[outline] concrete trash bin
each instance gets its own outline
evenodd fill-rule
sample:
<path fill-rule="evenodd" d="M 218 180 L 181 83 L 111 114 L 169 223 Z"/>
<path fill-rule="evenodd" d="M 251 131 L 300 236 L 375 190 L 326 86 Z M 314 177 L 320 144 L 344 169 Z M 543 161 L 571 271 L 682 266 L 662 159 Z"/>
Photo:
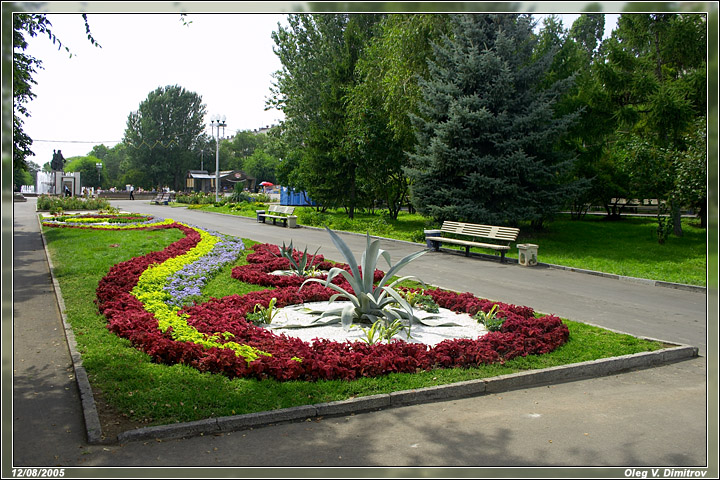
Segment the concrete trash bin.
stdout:
<path fill-rule="evenodd" d="M 287 227 L 290 228 L 297 228 L 297 216 L 293 215 L 291 215 L 287 217 Z"/>
<path fill-rule="evenodd" d="M 261 214 L 265 215 L 265 210 L 256 210 L 256 219 L 258 223 L 264 222 L 264 219 L 262 219 Z"/>
<path fill-rule="evenodd" d="M 437 237 L 441 236 L 442 231 L 433 229 L 433 230 L 426 229 L 424 232 L 426 239 L 426 244 L 428 248 L 434 248 L 433 242 L 432 242 L 426 238 L 428 237 Z"/>
<path fill-rule="evenodd" d="M 518 252 L 518 264 L 525 266 L 533 266 L 537 265 L 537 257 L 538 245 L 532 244 L 517 244 Z"/>

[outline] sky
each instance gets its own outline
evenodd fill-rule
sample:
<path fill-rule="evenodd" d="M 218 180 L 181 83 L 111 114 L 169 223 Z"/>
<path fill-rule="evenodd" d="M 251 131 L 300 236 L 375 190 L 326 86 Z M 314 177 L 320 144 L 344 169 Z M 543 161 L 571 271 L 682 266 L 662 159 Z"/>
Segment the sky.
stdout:
<path fill-rule="evenodd" d="M 65 158 L 87 155 L 95 145 L 113 146 L 122 141 L 128 116 L 158 87 L 177 85 L 200 96 L 206 107 L 206 133 L 211 136 L 210 120 L 213 115 L 226 115 L 225 135 L 230 136 L 240 130 L 254 130 L 279 123 L 284 118 L 281 110 L 264 110 L 273 80 L 272 74 L 282 68 L 270 33 L 278 30 L 278 24 L 285 25 L 286 14 L 247 13 L 191 14 L 183 17 L 177 12 L 165 13 L 88 13 L 87 17 L 93 37 L 103 48 L 94 47 L 87 39 L 81 13 L 48 13 L 53 33 L 71 51 L 72 56 L 45 37 L 30 38 L 27 53 L 41 60 L 43 66 L 34 77 L 38 84 L 32 88 L 37 97 L 28 105 L 32 117 L 25 119 L 25 131 L 33 140 L 31 161 L 40 166 L 52 160 L 53 150 L 61 150 Z M 608 15 L 606 22 L 608 36 L 618 15 Z M 563 16 L 563 25 L 568 29 L 577 15 Z"/>

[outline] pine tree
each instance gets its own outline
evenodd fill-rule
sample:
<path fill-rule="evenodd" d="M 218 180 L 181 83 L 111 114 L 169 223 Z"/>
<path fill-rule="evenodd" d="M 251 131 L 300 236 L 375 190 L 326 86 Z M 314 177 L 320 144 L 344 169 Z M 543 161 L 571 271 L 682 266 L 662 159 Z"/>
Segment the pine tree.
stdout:
<path fill-rule="evenodd" d="M 413 119 L 418 141 L 407 172 L 413 180 L 413 201 L 418 211 L 439 221 L 452 220 L 515 226 L 521 220 L 540 225 L 561 207 L 575 185 L 567 180 L 574 157 L 559 148 L 560 140 L 578 116 L 578 112 L 558 115 L 554 107 L 572 84 L 572 77 L 557 81 L 549 86 L 542 85 L 552 61 L 553 50 L 536 59 L 534 55 L 537 38 L 533 33 L 532 16 L 512 14 L 465 14 L 452 17 L 452 32 L 434 45 L 434 55 L 429 65 L 429 75 L 420 82 L 423 98 Z"/>

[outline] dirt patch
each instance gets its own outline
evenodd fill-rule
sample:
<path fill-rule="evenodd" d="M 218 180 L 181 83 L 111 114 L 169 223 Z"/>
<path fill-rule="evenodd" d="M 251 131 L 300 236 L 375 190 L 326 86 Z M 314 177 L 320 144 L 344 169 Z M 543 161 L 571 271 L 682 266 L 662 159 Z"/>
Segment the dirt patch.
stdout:
<path fill-rule="evenodd" d="M 93 387 L 93 396 L 102 431 L 102 440 L 111 443 L 116 443 L 119 434 L 131 430 L 147 427 L 148 423 L 133 419 L 129 415 L 122 413 L 105 401 L 103 393 L 97 389 Z"/>

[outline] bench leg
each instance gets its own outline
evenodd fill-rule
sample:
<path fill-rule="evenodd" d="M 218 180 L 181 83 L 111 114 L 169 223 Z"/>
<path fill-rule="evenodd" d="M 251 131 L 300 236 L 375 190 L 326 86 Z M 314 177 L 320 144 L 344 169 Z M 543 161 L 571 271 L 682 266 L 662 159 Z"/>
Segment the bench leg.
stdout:
<path fill-rule="evenodd" d="M 505 258 L 505 254 L 506 252 L 504 251 L 499 252 L 501 253 L 501 263 L 507 263 Z"/>
<path fill-rule="evenodd" d="M 469 257 L 470 250 L 470 246 L 466 246 L 465 249 L 465 256 L 468 257 Z"/>

